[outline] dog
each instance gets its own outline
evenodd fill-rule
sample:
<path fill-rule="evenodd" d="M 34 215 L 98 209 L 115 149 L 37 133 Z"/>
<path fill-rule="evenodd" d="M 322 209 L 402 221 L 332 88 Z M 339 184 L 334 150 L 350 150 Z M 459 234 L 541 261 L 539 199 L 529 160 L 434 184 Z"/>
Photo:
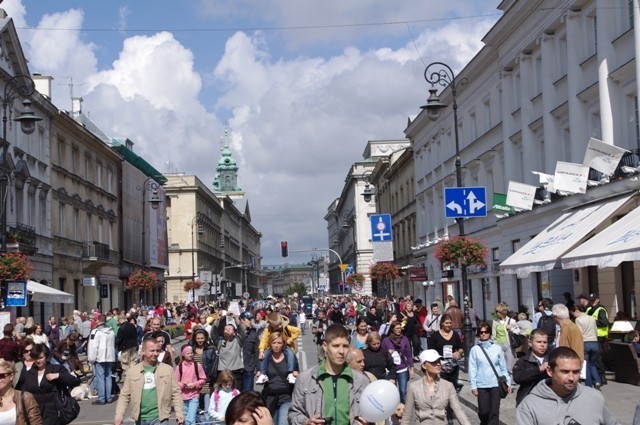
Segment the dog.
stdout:
<path fill-rule="evenodd" d="M 81 400 L 88 399 L 91 392 L 89 387 L 88 385 L 83 383 L 76 387 L 71 390 L 71 396 L 75 399 L 79 401 Z"/>
<path fill-rule="evenodd" d="M 395 425 L 400 424 L 400 422 L 402 418 L 404 412 L 405 406 L 402 402 L 396 408 L 394 412 L 391 417 L 391 424 Z"/>

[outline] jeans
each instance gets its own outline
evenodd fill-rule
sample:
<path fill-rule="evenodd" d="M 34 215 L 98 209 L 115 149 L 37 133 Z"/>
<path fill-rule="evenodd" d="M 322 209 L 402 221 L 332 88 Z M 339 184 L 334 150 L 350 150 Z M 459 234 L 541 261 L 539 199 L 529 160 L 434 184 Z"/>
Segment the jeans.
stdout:
<path fill-rule="evenodd" d="M 201 393 L 199 396 L 199 408 L 201 408 L 203 412 L 204 418 L 204 422 L 205 424 L 209 424 L 212 422 L 211 417 L 208 412 L 208 408 L 210 403 L 211 393 L 207 393 L 203 394 Z M 198 416 L 197 422 L 202 422 Z"/>
<path fill-rule="evenodd" d="M 139 419 L 136 421 L 136 425 L 167 425 L 168 423 L 168 419 L 161 421 L 157 418 L 153 419 L 145 420 Z"/>
<path fill-rule="evenodd" d="M 399 390 L 400 396 L 400 402 L 404 404 L 406 401 L 407 387 L 410 375 L 408 370 L 397 373 L 397 386 Z"/>
<path fill-rule="evenodd" d="M 584 353 L 585 359 L 587 363 L 586 372 L 586 386 L 592 387 L 596 384 L 602 384 L 599 372 L 596 365 L 600 358 L 600 344 L 596 341 L 591 342 L 584 342 Z"/>
<path fill-rule="evenodd" d="M 288 416 L 288 411 L 291 405 L 291 402 L 286 402 L 281 405 L 278 408 L 273 417 L 273 424 L 276 425 L 288 425 L 288 421 L 287 414 Z"/>
<path fill-rule="evenodd" d="M 251 370 L 252 371 L 245 370 L 244 372 L 243 381 L 242 385 L 240 389 L 241 392 L 253 391 L 254 387 L 255 371 Z"/>
<path fill-rule="evenodd" d="M 501 400 L 498 387 L 494 387 L 490 388 L 477 388 L 478 392 L 478 414 L 481 425 L 498 425 L 499 423 L 500 400 Z"/>
<path fill-rule="evenodd" d="M 185 421 L 186 425 L 194 425 L 197 421 L 199 402 L 199 397 L 195 397 L 189 400 L 183 400 L 184 404 L 184 411 Z"/>
<path fill-rule="evenodd" d="M 98 399 L 100 401 L 106 402 L 111 400 L 112 383 L 112 379 L 111 375 L 113 363 L 111 362 L 95 362 L 94 365 L 94 380 L 97 381 Z"/>
<path fill-rule="evenodd" d="M 284 350 L 284 354 L 287 364 L 287 369 L 291 374 L 295 369 L 295 354 L 290 347 L 286 346 Z M 267 349 L 264 353 L 264 358 L 260 362 L 260 372 L 263 374 L 267 374 L 268 360 L 271 355 L 271 350 Z"/>

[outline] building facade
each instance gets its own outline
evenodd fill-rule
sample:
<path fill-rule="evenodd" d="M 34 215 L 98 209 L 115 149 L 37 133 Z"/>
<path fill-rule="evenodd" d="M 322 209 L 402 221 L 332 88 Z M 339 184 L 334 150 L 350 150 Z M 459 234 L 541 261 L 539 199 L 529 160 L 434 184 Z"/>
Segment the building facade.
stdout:
<path fill-rule="evenodd" d="M 636 30 L 637 10 L 630 0 L 505 1 L 498 5 L 504 14 L 483 39 L 485 46 L 454 78 L 467 83 L 458 87 L 457 94 L 460 159 L 463 172 L 463 186 L 485 186 L 490 200 L 493 194 L 506 194 L 511 180 L 536 186 L 541 185 L 537 172 L 553 175 L 559 162 L 582 164 L 590 136 L 637 154 L 640 144 L 637 115 L 638 67 L 636 60 L 639 37 Z M 635 262 L 600 270 L 593 267 L 562 269 L 559 256 L 551 269 L 525 273 L 524 268 L 501 270 L 499 265 L 568 211 L 578 211 L 595 202 L 604 202 L 608 197 L 623 196 L 639 187 L 636 181 L 616 172 L 607 184 L 591 187 L 582 193 L 565 196 L 554 195 L 532 210 L 499 219 L 491 211 L 487 217 L 465 220 L 465 233 L 481 240 L 489 250 L 489 263 L 487 269 L 469 268 L 469 300 L 487 318 L 497 302 L 506 302 L 513 311 L 523 306 L 532 312 L 539 298 L 546 296 L 562 302 L 562 293 L 598 292 L 611 317 L 620 311 L 636 316 L 632 295 L 637 287 Z M 416 213 L 417 243 L 414 261 L 425 265 L 435 284 L 429 298 L 451 295 L 462 301 L 459 269 L 443 277 L 440 266 L 433 256 L 435 244 L 444 234 L 455 235 L 458 229 L 455 221 L 445 219 L 444 188 L 457 186 L 453 171 L 456 157 L 453 108 L 449 105 L 435 122 L 424 111 L 409 123 L 405 133 L 413 144 L 416 178 Z M 579 241 L 603 230 L 631 207 L 626 203 Z M 441 102 L 453 105 L 452 92 L 448 86 L 440 94 Z M 561 255 L 575 246 L 564 246 Z"/>

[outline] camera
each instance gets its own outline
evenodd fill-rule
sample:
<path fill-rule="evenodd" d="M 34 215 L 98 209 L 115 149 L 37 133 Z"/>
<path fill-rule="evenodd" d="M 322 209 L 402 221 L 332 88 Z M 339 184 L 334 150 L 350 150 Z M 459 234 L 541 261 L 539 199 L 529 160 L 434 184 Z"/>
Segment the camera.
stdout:
<path fill-rule="evenodd" d="M 332 423 L 333 419 L 332 417 L 325 417 L 327 418 L 322 418 L 322 419 L 326 425 L 330 425 Z"/>

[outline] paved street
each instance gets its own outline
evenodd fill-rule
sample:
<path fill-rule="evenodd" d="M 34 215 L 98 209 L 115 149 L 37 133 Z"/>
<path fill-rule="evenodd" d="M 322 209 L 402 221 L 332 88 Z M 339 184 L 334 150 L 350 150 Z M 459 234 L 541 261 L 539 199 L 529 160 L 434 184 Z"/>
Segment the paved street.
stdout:
<path fill-rule="evenodd" d="M 621 424 L 631 424 L 636 405 L 640 400 L 640 387 L 613 382 L 613 375 L 609 374 L 609 384 L 603 387 L 602 391 L 608 404 L 609 408 Z M 81 414 L 73 423 L 78 425 L 105 424 L 113 423 L 115 404 L 100 406 L 93 406 L 90 401 L 81 401 Z M 309 332 L 299 340 L 299 359 L 301 371 L 311 367 L 317 363 L 316 356 L 316 346 Z M 467 384 L 467 377 L 465 373 L 461 372 L 460 376 L 465 385 L 460 395 L 464 408 L 472 424 L 480 424 L 476 412 L 476 399 L 471 393 Z M 502 424 L 511 425 L 515 423 L 515 396 L 510 395 L 506 399 L 502 400 L 500 418 Z M 175 344 L 177 350 L 183 342 Z M 258 386 L 256 390 L 261 390 Z"/>

